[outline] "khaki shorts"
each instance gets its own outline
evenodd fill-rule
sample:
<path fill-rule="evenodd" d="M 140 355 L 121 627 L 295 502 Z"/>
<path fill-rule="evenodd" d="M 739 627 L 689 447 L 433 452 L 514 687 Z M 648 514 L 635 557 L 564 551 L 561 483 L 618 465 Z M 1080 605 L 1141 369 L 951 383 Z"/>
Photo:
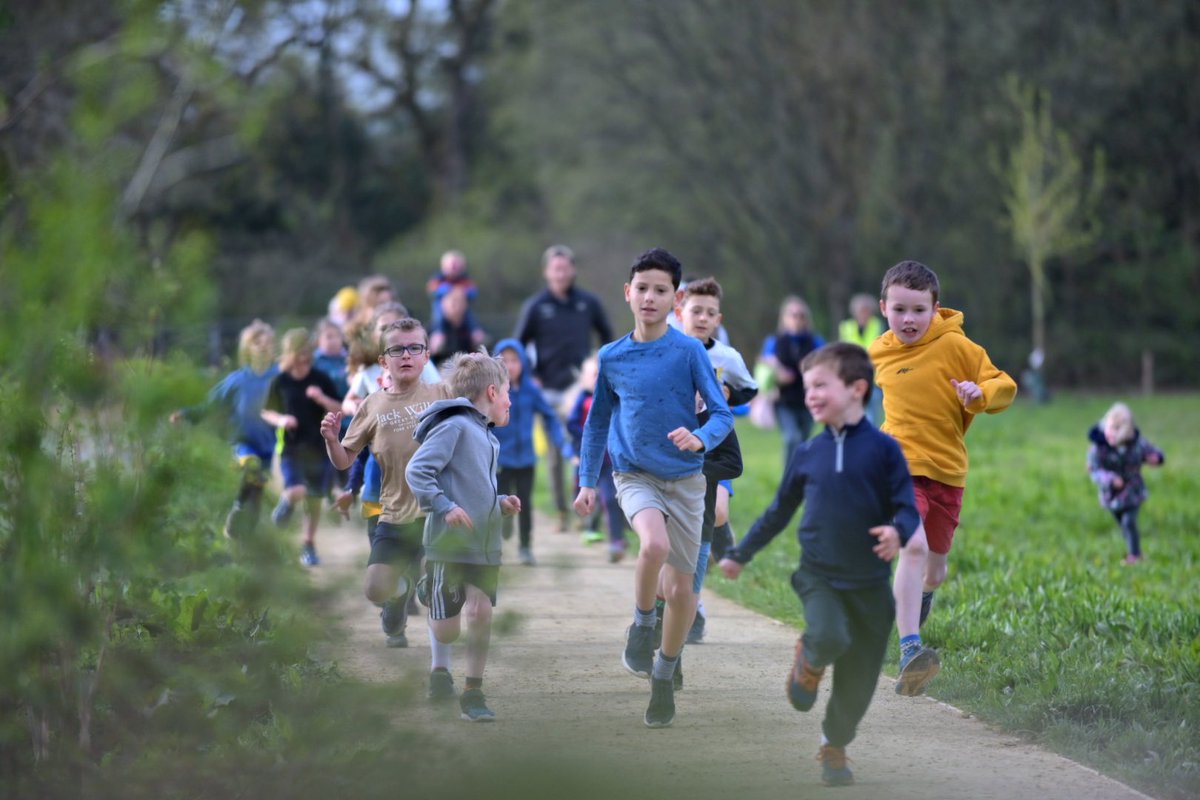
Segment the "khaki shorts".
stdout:
<path fill-rule="evenodd" d="M 706 481 L 702 473 L 676 480 L 664 480 L 643 472 L 613 472 L 619 505 L 631 524 L 636 514 L 649 508 L 656 509 L 665 516 L 669 545 L 668 564 L 686 574 L 695 574 L 700 549 Z"/>

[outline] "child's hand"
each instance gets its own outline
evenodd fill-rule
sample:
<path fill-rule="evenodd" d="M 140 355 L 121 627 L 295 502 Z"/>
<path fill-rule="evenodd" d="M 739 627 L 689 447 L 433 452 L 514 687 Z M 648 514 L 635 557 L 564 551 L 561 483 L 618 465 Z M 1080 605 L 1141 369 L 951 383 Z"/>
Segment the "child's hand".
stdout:
<path fill-rule="evenodd" d="M 882 560 L 890 562 L 898 553 L 900 549 L 900 538 L 899 533 L 893 525 L 882 525 L 869 529 L 869 533 L 877 538 L 878 542 L 871 550 Z"/>
<path fill-rule="evenodd" d="M 1148 464 L 1155 465 L 1161 465 L 1163 462 L 1163 458 L 1162 453 L 1154 452 L 1147 455 L 1146 460 Z"/>
<path fill-rule="evenodd" d="M 328 441 L 336 443 L 339 439 L 342 415 L 340 412 L 328 412 L 323 418 L 320 427 L 321 436 Z"/>
<path fill-rule="evenodd" d="M 722 572 L 725 578 L 732 580 L 737 580 L 745 566 L 738 562 L 728 558 L 724 558 L 720 560 L 718 565 Z"/>
<path fill-rule="evenodd" d="M 317 401 L 324 398 L 324 394 L 318 386 L 314 385 L 306 387 L 305 393 L 308 398 Z"/>
<path fill-rule="evenodd" d="M 978 398 L 982 397 L 983 393 L 981 389 L 976 383 L 969 381 L 957 381 L 951 378 L 951 382 L 958 396 L 961 403 L 965 407 Z"/>
<path fill-rule="evenodd" d="M 668 438 L 682 451 L 700 452 L 704 447 L 703 442 L 685 427 L 680 427 L 668 433 Z"/>
<path fill-rule="evenodd" d="M 580 517 L 586 517 L 591 514 L 595 506 L 595 489 L 592 487 L 581 487 L 573 505 L 576 512 Z"/>
<path fill-rule="evenodd" d="M 500 503 L 502 514 L 510 516 L 518 514 L 521 509 L 521 502 L 519 497 L 515 495 L 507 495 Z"/>
<path fill-rule="evenodd" d="M 468 513 L 462 508 L 457 506 L 445 515 L 446 524 L 450 527 L 455 528 L 467 528 L 473 530 L 474 526 L 472 521 Z"/>
<path fill-rule="evenodd" d="M 172 412 L 168 420 L 173 424 L 177 424 L 181 422 L 184 418 L 184 414 L 182 410 L 177 410 Z"/>
<path fill-rule="evenodd" d="M 1114 476 L 1111 482 L 1112 489 L 1119 490 L 1124 487 L 1124 483 L 1123 479 L 1119 476 Z"/>
<path fill-rule="evenodd" d="M 332 507 L 339 512 L 348 522 L 349 518 L 349 509 L 354 498 L 354 493 L 350 491 L 343 491 L 333 500 Z"/>

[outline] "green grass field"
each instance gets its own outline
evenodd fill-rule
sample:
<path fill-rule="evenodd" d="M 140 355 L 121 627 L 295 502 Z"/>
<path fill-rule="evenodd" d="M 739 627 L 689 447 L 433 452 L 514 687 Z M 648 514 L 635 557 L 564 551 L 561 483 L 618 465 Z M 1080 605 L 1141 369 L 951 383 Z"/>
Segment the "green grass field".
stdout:
<path fill-rule="evenodd" d="M 1123 566 L 1124 544 L 1114 520 L 1100 507 L 1085 468 L 1086 432 L 1116 397 L 1059 395 L 1047 406 L 1021 402 L 1002 414 L 977 419 L 967 437 L 971 464 L 960 527 L 950 557 L 949 573 L 922 636 L 941 653 L 943 669 L 929 690 L 932 696 L 1163 798 L 1200 797 L 1200 482 L 1200 397 L 1191 394 L 1128 399 L 1143 433 L 1166 452 L 1166 465 L 1144 470 L 1151 495 L 1140 516 L 1145 562 L 1131 567 Z M 711 573 L 707 586 L 751 608 L 802 628 L 802 610 L 787 581 L 799 558 L 793 527 L 756 558 L 736 583 Z M 747 469 L 736 485 L 731 514 L 736 534 L 742 535 L 772 499 L 781 470 L 781 445 L 777 432 L 757 430 L 742 418 L 737 425 Z M 895 655 L 884 668 L 895 675 Z"/>

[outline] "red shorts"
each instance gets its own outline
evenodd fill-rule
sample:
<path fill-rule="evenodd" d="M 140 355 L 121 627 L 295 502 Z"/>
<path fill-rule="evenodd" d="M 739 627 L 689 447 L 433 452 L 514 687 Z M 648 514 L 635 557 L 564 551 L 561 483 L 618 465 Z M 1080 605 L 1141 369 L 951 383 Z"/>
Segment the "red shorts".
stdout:
<path fill-rule="evenodd" d="M 954 487 L 924 476 L 913 476 L 916 505 L 925 529 L 929 551 L 943 555 L 948 554 L 959 519 L 964 491 L 963 487 Z"/>

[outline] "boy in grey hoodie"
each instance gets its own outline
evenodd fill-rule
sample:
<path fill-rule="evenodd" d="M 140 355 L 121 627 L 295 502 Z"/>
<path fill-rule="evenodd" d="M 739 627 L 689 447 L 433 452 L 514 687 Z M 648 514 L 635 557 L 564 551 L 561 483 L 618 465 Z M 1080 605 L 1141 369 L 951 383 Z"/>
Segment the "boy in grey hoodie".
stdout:
<path fill-rule="evenodd" d="M 508 374 L 505 365 L 482 352 L 455 354 L 442 372 L 453 398 L 432 403 L 420 416 L 414 436 L 420 445 L 405 469 L 409 488 L 426 514 L 423 541 L 427 572 L 418 585 L 418 594 L 429 609 L 429 627 L 438 641 L 447 644 L 459 638 L 463 611 L 467 617 L 465 689 L 459 699 L 464 721 L 491 722 L 495 715 L 487 706 L 481 685 L 489 645 L 492 611 L 495 604 L 500 564 L 502 516 L 520 513 L 521 503 L 516 496 L 499 494 L 496 483 L 499 443 L 490 428 L 508 424 L 510 407 Z"/>

